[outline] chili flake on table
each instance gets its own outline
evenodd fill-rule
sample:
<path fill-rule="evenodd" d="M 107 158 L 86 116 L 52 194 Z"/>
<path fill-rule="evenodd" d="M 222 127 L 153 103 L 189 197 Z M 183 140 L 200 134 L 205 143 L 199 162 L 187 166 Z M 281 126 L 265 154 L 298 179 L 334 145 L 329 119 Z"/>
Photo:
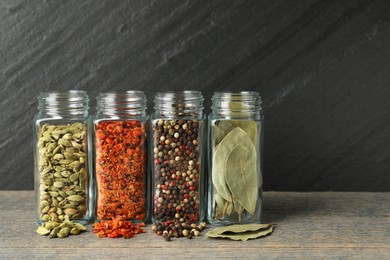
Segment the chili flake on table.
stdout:
<path fill-rule="evenodd" d="M 144 124 L 136 120 L 120 121 L 109 120 L 111 121 L 100 121 L 95 124 L 96 177 L 97 187 L 97 219 L 113 219 L 117 217 L 121 217 L 125 219 L 144 220 L 146 213 L 146 200 L 145 196 L 147 153 L 146 144 L 146 130 Z"/>
<path fill-rule="evenodd" d="M 99 238 L 107 237 L 110 238 L 120 238 L 118 237 L 129 238 L 134 237 L 135 234 L 145 233 L 146 231 L 141 228 L 146 225 L 143 223 L 139 223 L 136 225 L 130 221 L 126 221 L 123 217 L 119 217 L 112 220 L 102 220 L 99 222 L 94 223 L 93 228 L 93 232 L 96 233 Z"/>

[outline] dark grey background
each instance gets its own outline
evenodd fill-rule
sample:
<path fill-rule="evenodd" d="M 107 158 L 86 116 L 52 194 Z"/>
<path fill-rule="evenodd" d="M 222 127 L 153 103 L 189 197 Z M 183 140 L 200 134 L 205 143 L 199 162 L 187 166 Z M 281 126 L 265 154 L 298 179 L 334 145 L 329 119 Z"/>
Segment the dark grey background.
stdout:
<path fill-rule="evenodd" d="M 40 91 L 75 89 L 86 89 L 91 99 L 94 113 L 95 97 L 99 91 L 126 89 L 144 89 L 150 101 L 157 90 L 199 89 L 205 94 L 207 114 L 212 92 L 216 90 L 255 90 L 261 93 L 266 121 L 265 134 L 265 190 L 312 191 L 317 190 L 364 191 L 390 191 L 390 4 L 389 0 L 369 1 L 348 0 L 344 1 L 314 0 L 192 1 L 146 1 L 142 0 L 124 1 L 56 1 L 2 0 L 0 4 L 0 89 L 1 96 L 0 127 L 0 189 L 33 189 L 32 122 L 37 107 L 36 97 Z"/>

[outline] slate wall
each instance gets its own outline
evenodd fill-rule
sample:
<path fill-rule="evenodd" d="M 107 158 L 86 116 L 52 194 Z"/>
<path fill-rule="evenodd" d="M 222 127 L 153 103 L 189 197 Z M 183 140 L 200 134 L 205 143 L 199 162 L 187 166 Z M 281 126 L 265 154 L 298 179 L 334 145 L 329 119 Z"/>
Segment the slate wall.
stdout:
<path fill-rule="evenodd" d="M 255 90 L 262 94 L 265 119 L 265 190 L 311 191 L 316 190 L 361 191 L 390 191 L 390 2 L 386 0 L 368 1 L 350 0 L 342 1 L 320 0 L 253 0 L 185 1 L 181 0 L 157 1 L 109 1 L 85 0 L 56 1 L 2 0 L 0 4 L 0 123 L 2 130 L 0 136 L 0 189 L 33 189 L 32 121 L 37 106 L 36 97 L 40 91 L 76 89 L 86 90 L 92 99 L 90 112 L 94 112 L 95 98 L 98 92 L 110 90 L 139 89 L 146 91 L 151 108 L 153 94 L 158 90 L 199 89 L 205 94 L 207 114 L 210 106 L 209 100 L 214 90 Z"/>

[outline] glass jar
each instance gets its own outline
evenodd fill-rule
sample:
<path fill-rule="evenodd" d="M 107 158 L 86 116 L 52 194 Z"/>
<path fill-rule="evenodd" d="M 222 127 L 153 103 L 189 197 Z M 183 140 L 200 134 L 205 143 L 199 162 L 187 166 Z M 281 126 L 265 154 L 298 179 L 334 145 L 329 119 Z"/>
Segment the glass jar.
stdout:
<path fill-rule="evenodd" d="M 177 223 L 197 223 L 203 220 L 204 216 L 204 203 L 201 201 L 204 199 L 203 170 L 203 154 L 204 147 L 203 142 L 204 130 L 203 97 L 201 93 L 197 91 L 184 91 L 180 92 L 164 92 L 155 94 L 154 104 L 155 112 L 152 117 L 151 124 L 151 133 L 153 142 L 151 146 L 151 152 L 153 160 L 152 164 L 152 221 L 155 223 L 168 223 L 172 222 Z"/>
<path fill-rule="evenodd" d="M 34 184 L 36 199 L 36 211 L 38 224 L 50 220 L 61 221 L 67 218 L 85 224 L 89 222 L 92 215 L 92 190 L 90 150 L 91 138 L 90 132 L 91 118 L 88 113 L 89 105 L 89 99 L 85 91 L 72 90 L 65 92 L 49 92 L 41 93 L 38 97 L 38 112 L 34 119 L 34 173 L 35 179 Z"/>
<path fill-rule="evenodd" d="M 125 91 L 121 92 L 114 92 L 100 93 L 97 98 L 97 113 L 94 119 L 95 147 L 96 200 L 96 217 L 98 220 L 120 218 L 133 221 L 145 221 L 147 216 L 146 199 L 147 155 L 147 142 L 146 123 L 148 119 L 146 112 L 146 97 L 142 91 Z"/>
<path fill-rule="evenodd" d="M 209 116 L 208 122 L 209 140 L 208 152 L 209 156 L 209 162 L 208 215 L 207 217 L 209 222 L 215 225 L 224 225 L 246 223 L 260 223 L 261 219 L 262 179 L 263 117 L 261 111 L 261 98 L 257 92 L 215 92 L 212 98 L 212 112 Z"/>

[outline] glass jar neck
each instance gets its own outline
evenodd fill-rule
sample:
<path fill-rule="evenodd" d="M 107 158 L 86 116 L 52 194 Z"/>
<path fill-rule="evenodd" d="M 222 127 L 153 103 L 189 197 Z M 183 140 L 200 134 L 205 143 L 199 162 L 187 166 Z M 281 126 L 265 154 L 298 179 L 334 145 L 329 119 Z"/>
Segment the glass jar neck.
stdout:
<path fill-rule="evenodd" d="M 96 108 L 97 112 L 97 117 L 102 117 L 106 116 L 111 117 L 127 118 L 145 116 L 146 114 L 146 103 L 147 99 L 143 91 L 114 91 L 110 92 L 99 93 L 96 99 L 97 100 L 97 104 Z"/>
<path fill-rule="evenodd" d="M 179 91 L 177 92 L 160 92 L 156 93 L 154 100 L 154 104 L 155 114 L 156 117 L 172 118 L 182 118 L 180 117 L 196 118 L 200 119 L 203 118 L 203 95 L 198 91 Z"/>
<path fill-rule="evenodd" d="M 252 119 L 254 120 L 261 119 L 262 114 L 261 113 L 262 109 L 261 104 L 262 103 L 261 98 L 258 92 L 215 92 L 212 98 L 212 114 L 216 117 L 230 119 Z"/>
<path fill-rule="evenodd" d="M 89 97 L 85 91 L 73 90 L 68 91 L 60 92 L 42 92 L 38 97 L 38 107 L 39 113 L 43 116 L 47 116 L 55 118 L 57 117 L 64 118 L 83 118 L 88 116 L 89 104 Z"/>

